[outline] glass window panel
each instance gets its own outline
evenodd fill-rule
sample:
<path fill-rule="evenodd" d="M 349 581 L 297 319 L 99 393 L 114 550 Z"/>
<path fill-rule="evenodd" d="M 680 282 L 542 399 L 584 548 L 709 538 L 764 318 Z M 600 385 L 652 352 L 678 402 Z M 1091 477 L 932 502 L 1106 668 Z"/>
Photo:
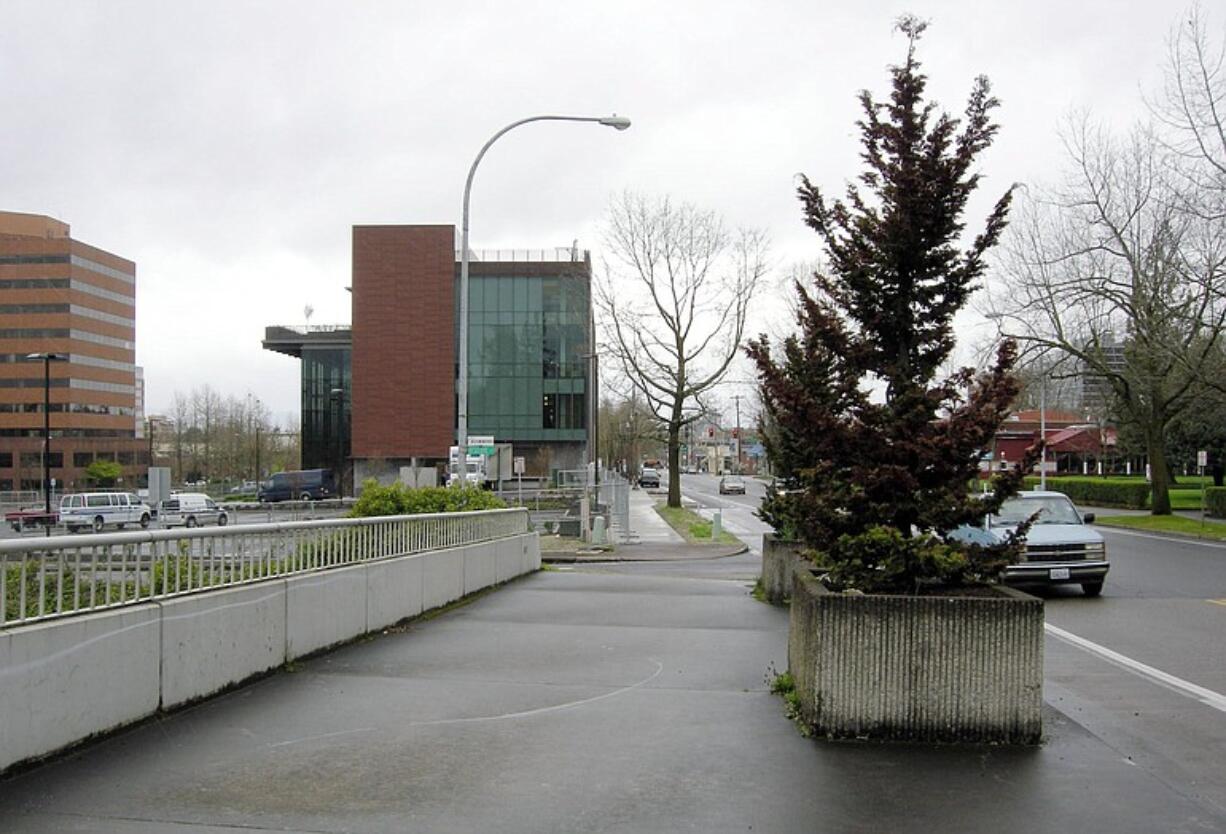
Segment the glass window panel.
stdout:
<path fill-rule="evenodd" d="M 528 285 L 529 279 L 525 277 L 516 277 L 514 280 L 514 309 L 517 311 L 527 311 L 528 307 L 529 299 Z"/>
<path fill-rule="evenodd" d="M 499 311 L 509 313 L 514 310 L 514 278 L 502 278 L 498 280 L 499 288 Z"/>

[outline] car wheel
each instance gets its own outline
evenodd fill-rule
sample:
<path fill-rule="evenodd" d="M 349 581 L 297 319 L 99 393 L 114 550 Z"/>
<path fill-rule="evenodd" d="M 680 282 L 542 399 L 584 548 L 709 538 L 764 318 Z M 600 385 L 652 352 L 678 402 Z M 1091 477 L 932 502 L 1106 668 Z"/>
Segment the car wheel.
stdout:
<path fill-rule="evenodd" d="M 1088 597 L 1097 597 L 1101 595 L 1104 583 L 1101 581 L 1096 582 L 1091 582 L 1081 583 L 1081 585 L 1084 595 Z"/>
<path fill-rule="evenodd" d="M 224 511 L 218 515 L 217 522 L 218 526 L 226 526 L 228 523 L 228 516 Z"/>
<path fill-rule="evenodd" d="M 194 516 L 188 516 L 184 525 L 188 528 L 193 528 L 197 526 L 196 520 Z"/>
<path fill-rule="evenodd" d="M 149 514 L 145 513 L 141 517 L 139 521 L 140 526 L 142 529 L 146 529 L 150 526 L 151 519 Z"/>
<path fill-rule="evenodd" d="M 313 498 L 309 492 L 303 492 L 299 497 L 301 501 L 309 501 Z"/>
<path fill-rule="evenodd" d="M 104 528 L 104 519 L 100 516 L 96 516 L 93 520 L 92 524 L 92 528 L 95 533 L 102 532 Z"/>

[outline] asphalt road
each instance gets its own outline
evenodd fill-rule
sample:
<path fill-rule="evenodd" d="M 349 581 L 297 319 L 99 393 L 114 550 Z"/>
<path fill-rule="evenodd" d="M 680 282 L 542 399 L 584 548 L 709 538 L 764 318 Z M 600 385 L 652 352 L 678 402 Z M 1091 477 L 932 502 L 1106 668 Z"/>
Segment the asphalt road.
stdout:
<path fill-rule="evenodd" d="M 1214 544 L 1099 528 L 1107 541 L 1111 570 L 1100 599 L 1084 598 L 1078 586 L 1033 591 L 1044 598 L 1048 635 L 1045 647 L 1045 700 L 1117 751 L 1124 760 L 1147 770 L 1186 795 L 1226 813 L 1226 544 Z M 705 475 L 685 475 L 682 494 L 696 502 L 706 517 L 719 508 L 726 528 L 760 553 L 761 534 L 770 529 L 752 514 L 766 492 L 763 482 L 747 478 L 747 496 L 719 496 L 717 477 Z"/>

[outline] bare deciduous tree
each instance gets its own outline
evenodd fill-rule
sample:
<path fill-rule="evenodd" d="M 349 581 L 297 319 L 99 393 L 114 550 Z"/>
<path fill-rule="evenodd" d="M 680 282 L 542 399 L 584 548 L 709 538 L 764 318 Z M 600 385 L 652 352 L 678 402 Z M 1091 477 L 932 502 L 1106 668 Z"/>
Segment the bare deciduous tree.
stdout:
<path fill-rule="evenodd" d="M 1211 36 L 1208 22 L 1198 5 L 1193 5 L 1183 20 L 1173 28 L 1168 40 L 1168 51 L 1162 90 L 1149 107 L 1164 128 L 1163 143 L 1174 157 L 1174 168 L 1181 176 L 1185 186 L 1180 195 L 1189 200 L 1189 207 L 1205 217 L 1226 217 L 1226 34 L 1216 44 Z"/>
<path fill-rule="evenodd" d="M 1121 141 L 1083 118 L 1073 122 L 1064 137 L 1072 167 L 1062 186 L 1037 194 L 1032 192 L 1013 216 L 1002 262 L 1005 284 L 992 301 L 1007 333 L 1042 351 L 1053 351 L 1079 364 L 1084 374 L 1108 386 L 1115 415 L 1143 436 L 1153 474 L 1152 509 L 1155 514 L 1169 514 L 1169 475 L 1164 443 L 1167 427 L 1198 395 L 1219 365 L 1226 325 L 1226 305 L 1221 304 L 1226 284 L 1226 243 L 1219 220 L 1190 209 L 1189 180 L 1174 166 L 1153 129 L 1140 126 Z"/>
<path fill-rule="evenodd" d="M 669 506 L 680 507 L 679 449 L 682 430 L 705 410 L 704 397 L 723 377 L 740 349 L 750 300 L 766 272 L 767 240 L 763 232 L 749 229 L 728 230 L 719 215 L 664 198 L 656 199 L 625 192 L 610 203 L 603 232 L 608 259 L 597 283 L 596 303 L 601 315 L 606 346 L 630 385 L 641 394 L 650 410 L 666 432 L 668 440 Z"/>

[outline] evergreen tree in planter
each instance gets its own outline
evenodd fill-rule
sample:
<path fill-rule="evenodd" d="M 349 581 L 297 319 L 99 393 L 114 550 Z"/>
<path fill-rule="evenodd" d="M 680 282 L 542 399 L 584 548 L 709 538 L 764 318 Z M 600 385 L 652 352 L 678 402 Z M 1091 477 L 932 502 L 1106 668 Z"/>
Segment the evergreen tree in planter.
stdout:
<path fill-rule="evenodd" d="M 909 40 L 905 64 L 891 68 L 893 88 L 888 102 L 876 102 L 867 91 L 860 93 L 863 171 L 844 199 L 831 201 L 806 177 L 798 189 L 807 224 L 821 236 L 829 267 L 817 273 L 810 289 L 797 282 L 799 332 L 774 349 L 765 335 L 749 343 L 748 353 L 756 363 L 765 412 L 761 427 L 767 452 L 784 488 L 770 491 L 760 514 L 782 535 L 805 543 L 833 586 L 877 592 L 916 592 L 926 585 L 962 585 L 991 581 L 1021 548 L 1018 540 L 992 551 L 942 541 L 939 535 L 983 516 L 1016 492 L 1029 465 L 997 478 L 991 498 L 971 497 L 980 459 L 1019 390 L 1011 371 L 1017 357 L 1015 344 L 1001 344 L 991 370 L 977 375 L 971 368 L 937 378 L 955 344 L 953 317 L 975 289 L 985 268 L 984 257 L 1005 227 L 1012 189 L 1000 198 L 968 250 L 959 247 L 965 207 L 980 178 L 971 166 L 997 133 L 989 115 L 998 104 L 985 77 L 976 79 L 963 120 L 949 117 L 924 100 L 926 78 L 914 53 L 926 23 L 904 16 L 897 25 Z"/>

